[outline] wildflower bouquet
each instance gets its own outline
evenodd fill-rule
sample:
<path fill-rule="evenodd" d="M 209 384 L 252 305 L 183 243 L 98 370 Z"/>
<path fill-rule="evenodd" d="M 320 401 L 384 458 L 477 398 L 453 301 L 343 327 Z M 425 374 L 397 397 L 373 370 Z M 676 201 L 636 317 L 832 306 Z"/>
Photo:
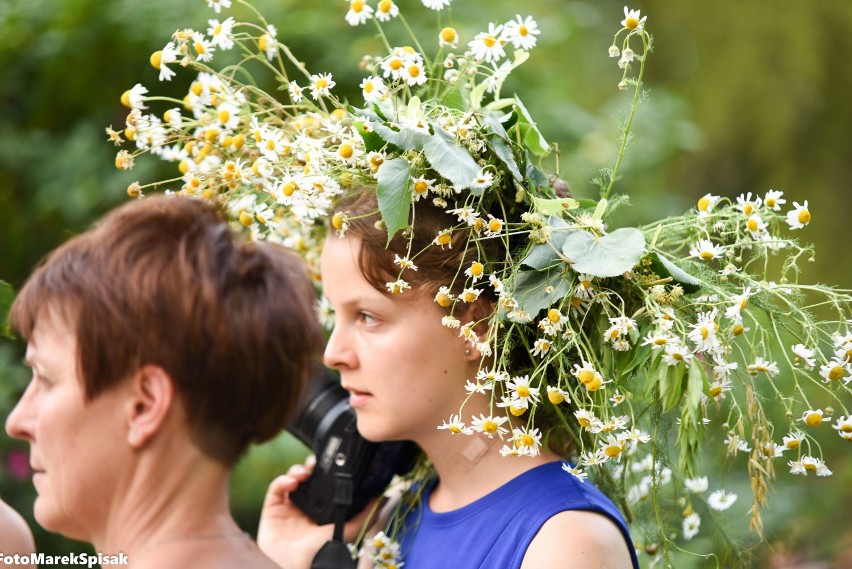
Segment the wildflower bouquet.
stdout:
<path fill-rule="evenodd" d="M 599 199 L 573 199 L 564 181 L 541 165 L 552 149 L 518 96 L 503 94 L 503 83 L 535 47 L 539 31 L 534 18 L 521 16 L 464 39 L 447 24 L 423 46 L 411 32 L 412 46 L 392 47 L 382 27 L 392 20 L 411 30 L 395 2 L 351 0 L 345 19 L 350 25 L 374 24 L 387 52 L 361 60 L 363 105 L 338 99 L 332 73 L 311 73 L 278 38 L 276 29 L 257 12 L 253 23 L 219 15 L 231 0 L 206 0 L 216 13 L 206 30 L 181 29 L 150 60 L 161 81 L 173 79 L 180 67 L 195 73 L 183 101 L 152 95 L 139 83 L 121 97 L 130 110 L 124 130 L 106 129 L 117 146 L 126 138 L 134 148 L 117 152 L 116 166 L 127 170 L 145 152 L 177 164 L 177 177 L 127 188 L 132 198 L 158 186 L 222 204 L 240 227 L 256 238 L 277 241 L 303 254 L 314 271 L 327 226 L 343 236 L 353 217 L 334 203 L 351 188 L 376 188 L 379 216 L 390 239 L 399 234 L 413 243 L 412 220 L 425 202 L 451 213 L 454 222 L 428 238 L 430 250 L 460 245 L 470 252 L 452 280 L 434 290 L 434 301 L 447 310 L 442 323 L 457 330 L 484 355 L 482 368 L 467 384 L 468 398 L 489 397 L 491 415 L 467 418 L 463 407 L 439 427 L 457 435 L 501 437 L 506 457 L 539 454 L 543 444 L 573 449 L 568 475 L 591 477 L 622 504 L 643 547 L 654 559 L 668 562 L 671 549 L 700 532 L 702 516 L 731 507 L 738 495 L 718 487 L 718 471 L 700 459 L 703 444 L 719 444 L 748 477 L 752 489 L 751 528 L 762 536 L 762 512 L 777 465 L 795 475 L 831 476 L 831 457 L 822 456 L 820 442 L 831 436 L 852 440 L 852 415 L 849 411 L 852 352 L 848 291 L 799 283 L 800 265 L 814 254 L 788 234 L 810 224 L 808 201 L 789 206 L 780 190 L 730 199 L 707 194 L 688 212 L 640 227 L 608 228 L 611 214 L 626 198 L 613 192 L 639 103 L 644 69 L 653 44 L 643 16 L 627 8 L 608 52 L 621 70 L 617 87 L 632 97 L 613 166 L 601 171 Z M 457 317 L 486 290 L 498 300 L 485 328 Z M 425 250 L 409 247 L 407 256 L 397 256 L 398 276 L 387 284 L 388 294 L 406 294 L 408 276 Z M 282 91 L 273 95 L 257 87 L 249 68 L 274 75 Z M 395 558 L 392 542 L 382 533 L 373 552 L 376 561 Z M 444 15 L 452 0 L 423 0 L 423 5 Z M 212 67 L 222 52 L 238 53 L 235 63 Z M 162 119 L 147 104 L 163 105 Z"/>

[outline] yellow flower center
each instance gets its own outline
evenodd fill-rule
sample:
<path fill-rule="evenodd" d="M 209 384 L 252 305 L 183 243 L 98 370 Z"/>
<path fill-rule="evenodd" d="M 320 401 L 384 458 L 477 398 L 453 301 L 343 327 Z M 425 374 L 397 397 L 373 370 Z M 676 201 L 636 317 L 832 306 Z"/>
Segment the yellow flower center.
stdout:
<path fill-rule="evenodd" d="M 776 206 L 777 202 L 775 198 L 766 198 L 764 202 L 766 206 L 770 208 L 774 208 Z"/>
<path fill-rule="evenodd" d="M 324 78 L 320 78 L 316 80 L 315 87 L 320 90 L 325 89 L 328 85 L 328 81 Z"/>
<path fill-rule="evenodd" d="M 266 51 L 269 46 L 270 42 L 270 38 L 268 34 L 264 34 L 259 38 L 258 42 L 258 46 L 262 51 Z"/>
<path fill-rule="evenodd" d="M 162 51 L 155 51 L 150 57 L 150 63 L 154 68 L 159 69 L 161 68 L 162 56 Z"/>
<path fill-rule="evenodd" d="M 704 260 L 710 260 L 714 258 L 715 254 L 711 251 L 706 250 L 700 252 L 700 257 Z"/>
<path fill-rule="evenodd" d="M 524 434 L 516 439 L 516 446 L 519 447 L 523 446 L 527 447 L 531 447 L 535 444 L 534 438 L 528 434 Z"/>
<path fill-rule="evenodd" d="M 602 382 L 600 378 L 596 376 L 593 380 L 585 384 L 586 389 L 589 391 L 597 391 L 602 386 Z"/>
<path fill-rule="evenodd" d="M 797 439 L 793 439 L 789 441 L 785 445 L 787 449 L 789 449 L 794 450 L 799 448 L 800 446 L 800 441 Z"/>
<path fill-rule="evenodd" d="M 394 59 L 390 61 L 389 66 L 392 70 L 396 71 L 400 69 L 402 67 L 403 63 L 401 59 Z"/>
<path fill-rule="evenodd" d="M 655 338 L 653 343 L 658 346 L 662 346 L 667 344 L 668 340 L 664 337 L 657 337 L 659 338 Z"/>
<path fill-rule="evenodd" d="M 128 141 L 134 141 L 136 138 L 136 129 L 132 127 L 127 127 L 124 132 L 125 136 L 126 137 Z"/>
<path fill-rule="evenodd" d="M 524 398 L 526 398 L 530 396 L 530 391 L 528 387 L 523 385 L 517 387 L 516 391 L 519 397 Z"/>
<path fill-rule="evenodd" d="M 192 45 L 197 54 L 202 55 L 206 52 L 206 48 L 202 42 L 196 42 Z"/>
<path fill-rule="evenodd" d="M 811 219 L 811 215 L 809 211 L 805 209 L 802 209 L 798 214 L 798 219 L 799 223 L 803 224 L 807 224 Z"/>
<path fill-rule="evenodd" d="M 437 242 L 441 245 L 446 245 L 450 244 L 451 240 L 451 235 L 448 233 L 440 233 L 437 238 Z"/>
<path fill-rule="evenodd" d="M 472 262 L 470 269 L 471 275 L 478 277 L 482 275 L 484 271 L 484 264 L 477 262 Z"/>
<path fill-rule="evenodd" d="M 580 284 L 586 289 L 590 289 L 591 287 L 591 282 L 589 280 L 585 280 L 580 282 Z"/>
<path fill-rule="evenodd" d="M 379 10 L 383 12 L 388 13 L 390 12 L 393 6 L 393 4 L 392 0 L 381 0 L 378 6 Z"/>
<path fill-rule="evenodd" d="M 366 82 L 363 88 L 363 92 L 367 94 L 372 93 L 374 89 L 374 85 L 373 82 Z"/>
<path fill-rule="evenodd" d="M 253 218 L 250 214 L 245 211 L 242 211 L 239 216 L 240 223 L 247 227 L 251 226 L 253 223 Z"/>
<path fill-rule="evenodd" d="M 343 226 L 344 217 L 342 213 L 339 212 L 334 214 L 331 221 L 332 225 L 336 230 L 340 230 Z M 286 187 L 288 185 L 285 185 L 285 189 Z M 286 192 L 286 188 L 284 191 Z M 291 192 L 292 195 L 292 189 Z M 288 183 L 291 184 L 293 183 Z"/>
<path fill-rule="evenodd" d="M 218 112 L 218 119 L 220 123 L 225 124 L 229 121 L 231 116 L 229 111 L 227 109 L 223 109 Z"/>
<path fill-rule="evenodd" d="M 639 24 L 639 20 L 637 18 L 633 17 L 629 17 L 625 19 L 625 27 L 629 30 L 633 30 L 637 28 Z"/>
<path fill-rule="evenodd" d="M 594 371 L 586 370 L 581 370 L 578 375 L 578 379 L 584 384 L 588 384 L 594 381 L 596 377 L 596 373 Z"/>
<path fill-rule="evenodd" d="M 186 160 L 182 160 L 179 164 L 178 168 L 181 173 L 184 174 L 188 171 L 189 167 L 189 165 L 187 161 Z"/>
<path fill-rule="evenodd" d="M 714 397 L 718 397 L 721 394 L 723 390 L 722 386 L 712 386 L 710 390 L 710 396 L 716 398 Z"/>
<path fill-rule="evenodd" d="M 518 34 L 521 36 L 527 36 L 529 32 L 528 28 L 526 26 L 522 25 L 518 27 Z"/>
<path fill-rule="evenodd" d="M 351 10 L 357 13 L 361 12 L 363 10 L 365 3 L 363 0 L 352 0 L 350 7 Z"/>
<path fill-rule="evenodd" d="M 708 210 L 710 206 L 711 202 L 711 200 L 706 197 L 703 197 L 698 200 L 697 204 L 698 210 L 703 212 Z"/>
<path fill-rule="evenodd" d="M 232 144 L 236 149 L 240 149 L 243 145 L 245 141 L 245 135 L 241 133 L 236 135 L 232 138 Z"/>
<path fill-rule="evenodd" d="M 286 196 L 292 196 L 298 186 L 292 181 L 287 181 L 282 187 L 282 193 Z M 342 221 L 342 214 L 338 213 L 334 216 L 333 220 L 339 216 Z M 335 226 L 336 230 L 341 228 Z"/>
<path fill-rule="evenodd" d="M 130 98 L 130 90 L 126 90 L 121 96 L 120 100 L 123 105 L 129 108 L 131 107 Z"/>
<path fill-rule="evenodd" d="M 488 223 L 489 230 L 493 233 L 495 233 L 499 232 L 502 228 L 502 223 L 500 220 L 496 219 L 491 219 Z"/>
<path fill-rule="evenodd" d="M 483 422 L 482 427 L 483 431 L 490 434 L 497 432 L 498 426 L 496 422 L 490 419 Z"/>
<path fill-rule="evenodd" d="M 548 398 L 551 403 L 555 405 L 560 404 L 565 401 L 565 397 L 560 391 L 554 390 L 550 390 L 552 391 L 548 391 Z M 581 423 L 582 425 L 582 420 Z"/>
<path fill-rule="evenodd" d="M 420 75 L 421 71 L 419 66 L 415 64 L 413 64 L 408 67 L 408 72 L 411 77 L 417 77 Z"/>
<path fill-rule="evenodd" d="M 841 427 L 840 431 L 845 433 L 849 433 L 852 432 L 852 425 L 846 424 L 845 424 Z"/>
<path fill-rule="evenodd" d="M 732 331 L 733 335 L 736 336 L 741 335 L 745 330 L 744 325 L 740 324 L 736 324 L 738 325 L 735 325 Z"/>
<path fill-rule="evenodd" d="M 835 364 L 829 372 L 828 377 L 831 380 L 838 380 L 842 378 L 844 374 L 843 367 Z"/>
<path fill-rule="evenodd" d="M 746 215 L 750 215 L 754 213 L 755 209 L 754 205 L 750 203 L 746 203 L 743 207 L 743 213 Z"/>
<path fill-rule="evenodd" d="M 604 452 L 608 457 L 613 458 L 617 456 L 621 453 L 621 447 L 618 445 L 611 444 L 604 447 Z"/>
<path fill-rule="evenodd" d="M 821 425 L 823 421 L 822 415 L 815 413 L 810 413 L 805 419 L 805 423 L 811 427 L 817 427 Z"/>
<path fill-rule="evenodd" d="M 482 41 L 489 48 L 493 47 L 497 42 L 497 40 L 493 35 L 489 35 L 485 37 L 484 37 Z"/>
<path fill-rule="evenodd" d="M 422 181 L 417 181 L 414 185 L 414 192 L 421 195 L 426 193 L 428 189 L 428 184 L 424 181 L 420 180 Z"/>
<path fill-rule="evenodd" d="M 459 434 L 462 432 L 460 428 L 456 425 L 454 424 L 449 427 L 449 429 L 450 431 L 455 434 Z"/>
<path fill-rule="evenodd" d="M 554 324 L 559 322 L 561 318 L 561 314 L 560 313 L 557 309 L 551 308 L 548 312 L 548 320 Z"/>
<path fill-rule="evenodd" d="M 347 159 L 351 158 L 353 156 L 354 150 L 351 145 L 347 143 L 342 143 L 339 148 L 339 153 L 342 158 Z"/>
<path fill-rule="evenodd" d="M 707 339 L 709 335 L 709 331 L 707 327 L 702 325 L 701 330 L 701 336 L 703 340 Z"/>
<path fill-rule="evenodd" d="M 756 217 L 752 216 L 747 221 L 747 226 L 748 230 L 752 232 L 757 231 L 757 230 L 759 226 L 758 220 Z"/>
<path fill-rule="evenodd" d="M 435 301 L 441 306 L 445 308 L 450 306 L 452 304 L 452 300 L 450 296 L 445 293 L 441 292 L 436 295 Z"/>
<path fill-rule="evenodd" d="M 440 35 L 441 39 L 445 42 L 448 43 L 454 42 L 457 37 L 457 33 L 455 29 L 451 27 L 446 27 L 441 30 Z"/>
<path fill-rule="evenodd" d="M 816 465 L 811 463 L 805 463 L 804 466 L 805 470 L 810 471 L 815 471 L 816 469 Z"/>
<path fill-rule="evenodd" d="M 512 415 L 517 417 L 522 415 L 526 412 L 525 408 L 518 406 L 511 406 L 510 405 L 509 410 Z"/>
<path fill-rule="evenodd" d="M 585 417 L 582 417 L 578 418 L 578 423 L 583 427 L 590 427 L 591 425 L 591 420 Z"/>

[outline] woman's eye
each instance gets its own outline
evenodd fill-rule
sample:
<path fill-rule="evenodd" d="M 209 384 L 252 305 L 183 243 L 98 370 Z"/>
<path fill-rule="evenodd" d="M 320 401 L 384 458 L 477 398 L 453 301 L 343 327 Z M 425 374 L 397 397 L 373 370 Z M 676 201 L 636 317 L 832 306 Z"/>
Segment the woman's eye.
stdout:
<path fill-rule="evenodd" d="M 359 319 L 366 324 L 372 324 L 376 322 L 376 318 L 371 314 L 367 312 L 359 312 Z"/>

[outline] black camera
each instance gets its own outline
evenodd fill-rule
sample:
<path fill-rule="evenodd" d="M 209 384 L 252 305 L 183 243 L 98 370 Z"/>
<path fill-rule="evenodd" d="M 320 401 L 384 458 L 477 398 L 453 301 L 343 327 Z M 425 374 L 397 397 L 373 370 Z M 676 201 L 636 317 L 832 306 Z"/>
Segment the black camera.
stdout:
<path fill-rule="evenodd" d="M 376 443 L 368 441 L 359 434 L 356 427 L 356 414 L 349 403 L 349 393 L 341 387 L 338 380 L 332 373 L 326 371 L 312 376 L 306 400 L 287 429 L 311 449 L 316 456 L 316 465 L 311 475 L 289 498 L 317 524 L 331 523 L 340 516 L 339 508 L 346 508 L 346 520 L 362 510 L 368 502 L 384 490 L 395 474 L 404 474 L 412 468 L 420 451 L 415 442 L 399 441 Z M 343 479 L 346 486 L 340 486 Z"/>

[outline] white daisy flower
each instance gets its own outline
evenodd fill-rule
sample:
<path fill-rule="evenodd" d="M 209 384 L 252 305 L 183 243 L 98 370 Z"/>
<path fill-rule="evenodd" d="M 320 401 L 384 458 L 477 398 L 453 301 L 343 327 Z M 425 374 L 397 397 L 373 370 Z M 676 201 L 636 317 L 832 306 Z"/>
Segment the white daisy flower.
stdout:
<path fill-rule="evenodd" d="M 708 489 L 709 485 L 708 479 L 705 475 L 701 477 L 698 477 L 684 480 L 685 488 L 688 492 L 695 494 L 700 494 L 704 492 Z"/>
<path fill-rule="evenodd" d="M 207 6 L 213 9 L 218 15 L 223 8 L 226 9 L 231 7 L 231 0 L 206 0 Z"/>
<path fill-rule="evenodd" d="M 690 255 L 699 259 L 707 261 L 711 260 L 721 255 L 725 251 L 720 245 L 712 243 L 709 239 L 700 239 L 690 250 Z"/>
<path fill-rule="evenodd" d="M 483 60 L 490 63 L 499 61 L 506 55 L 503 46 L 504 40 L 502 39 L 503 25 L 496 25 L 493 23 L 489 23 L 488 31 L 479 33 L 475 38 L 468 43 L 473 57 L 479 60 Z"/>
<path fill-rule="evenodd" d="M 303 97 L 303 89 L 297 84 L 295 80 L 291 80 L 288 85 L 288 90 L 290 98 L 293 103 L 298 103 L 302 101 Z"/>
<path fill-rule="evenodd" d="M 376 19 L 382 22 L 386 22 L 395 17 L 399 14 L 399 7 L 391 0 L 379 0 L 375 13 Z"/>
<path fill-rule="evenodd" d="M 820 376 L 823 377 L 825 382 L 828 383 L 832 381 L 842 380 L 846 377 L 844 383 L 848 384 L 851 378 L 847 375 L 849 371 L 848 367 L 844 361 L 837 359 L 832 359 L 826 364 L 820 366 Z"/>
<path fill-rule="evenodd" d="M 377 102 L 383 99 L 387 91 L 386 85 L 380 77 L 374 76 L 370 76 L 363 79 L 360 85 L 365 102 Z"/>
<path fill-rule="evenodd" d="M 366 4 L 365 0 L 351 0 L 349 9 L 345 16 L 346 21 L 352 26 L 355 26 L 363 24 L 371 18 L 373 13 L 373 8 Z"/>
<path fill-rule="evenodd" d="M 330 90 L 337 84 L 333 81 L 331 73 L 326 73 L 322 74 L 311 74 L 311 83 L 310 87 L 311 91 L 311 97 L 318 101 L 321 96 L 330 96 Z"/>
<path fill-rule="evenodd" d="M 759 196 L 755 196 L 752 200 L 752 195 L 750 191 L 747 194 L 741 195 L 736 198 L 737 204 L 741 212 L 746 216 L 750 216 L 757 212 L 762 204 L 762 200 Z"/>
<path fill-rule="evenodd" d="M 781 209 L 780 206 L 786 203 L 786 200 L 782 198 L 784 192 L 776 190 L 769 190 L 765 195 L 763 201 L 764 205 L 769 209 L 774 211 L 778 211 Z"/>
<path fill-rule="evenodd" d="M 790 211 L 786 214 L 786 222 L 791 229 L 800 229 L 806 226 L 811 221 L 811 214 L 808 209 L 808 202 L 806 199 L 803 205 L 801 205 L 794 201 L 794 209 Z"/>
<path fill-rule="evenodd" d="M 848 416 L 840 416 L 836 419 L 836 423 L 831 427 L 836 430 L 837 430 L 839 435 L 843 438 L 848 441 L 852 440 L 852 415 Z"/>
<path fill-rule="evenodd" d="M 516 49 L 531 50 L 535 45 L 537 40 L 536 36 L 540 33 L 536 22 L 530 15 L 525 18 L 517 14 L 516 20 L 511 20 L 504 25 L 503 37 L 512 43 Z"/>
<path fill-rule="evenodd" d="M 701 197 L 698 201 L 696 207 L 699 216 L 704 216 L 712 212 L 713 209 L 720 199 L 720 197 L 709 193 Z"/>
<path fill-rule="evenodd" d="M 686 540 L 690 540 L 698 534 L 701 522 L 700 516 L 696 513 L 692 513 L 684 518 L 682 524 L 683 538 Z"/>
<path fill-rule="evenodd" d="M 454 49 L 458 47 L 458 42 L 459 38 L 457 30 L 451 27 L 445 27 L 440 30 L 438 38 L 439 38 L 439 46 L 443 47 L 447 46 Z M 445 61 L 445 66 L 447 65 L 446 61 L 453 62 L 449 59 Z"/>
<path fill-rule="evenodd" d="M 733 493 L 729 493 L 721 489 L 711 493 L 708 497 L 707 500 L 708 505 L 713 509 L 719 511 L 727 510 L 737 499 L 737 494 Z"/>
<path fill-rule="evenodd" d="M 439 11 L 451 4 L 452 0 L 422 0 L 423 5 L 428 8 L 434 10 Z"/>
<path fill-rule="evenodd" d="M 459 415 L 451 415 L 449 421 L 450 422 L 444 421 L 443 424 L 437 427 L 438 430 L 448 430 L 453 434 L 462 434 L 469 435 L 473 434 L 473 429 L 465 425 L 460 419 Z"/>
<path fill-rule="evenodd" d="M 504 435 L 510 431 L 501 425 L 508 421 L 507 417 L 495 416 L 490 415 L 486 417 L 483 413 L 478 417 L 472 417 L 471 426 L 474 431 L 482 433 L 489 438 L 493 438 L 495 434 L 502 440 Z"/>
<path fill-rule="evenodd" d="M 774 377 L 780 374 L 780 370 L 778 367 L 776 362 L 771 362 L 761 357 L 757 357 L 754 363 L 747 366 L 747 371 L 752 375 L 756 375 L 757 372 L 761 372 L 765 373 L 770 377 Z"/>
<path fill-rule="evenodd" d="M 807 476 L 811 472 L 815 472 L 817 476 L 830 476 L 833 474 L 822 460 L 808 455 L 806 455 L 795 461 L 789 461 L 788 464 L 791 474 Z"/>

